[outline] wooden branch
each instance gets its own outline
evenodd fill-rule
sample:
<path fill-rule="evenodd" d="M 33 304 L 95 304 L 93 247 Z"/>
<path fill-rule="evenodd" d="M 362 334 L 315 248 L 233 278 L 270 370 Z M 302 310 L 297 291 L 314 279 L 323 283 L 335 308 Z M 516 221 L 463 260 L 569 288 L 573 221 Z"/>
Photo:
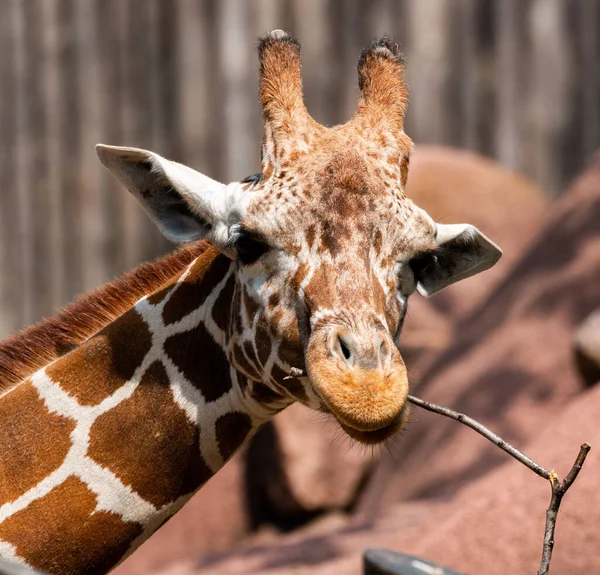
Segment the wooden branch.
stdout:
<path fill-rule="evenodd" d="M 584 443 L 581 447 L 578 455 L 570 471 L 564 480 L 560 482 L 556 474 L 553 471 L 550 478 L 552 493 L 550 504 L 546 512 L 546 521 L 541 564 L 537 575 L 546 575 L 549 573 L 550 565 L 554 543 L 554 536 L 558 512 L 563 496 L 576 479 L 580 471 L 591 448 L 590 443 Z"/>
<path fill-rule="evenodd" d="M 561 483 L 555 471 L 550 471 L 538 464 L 480 423 L 466 415 L 445 407 L 440 406 L 413 396 L 409 395 L 407 400 L 411 403 L 429 411 L 451 418 L 473 429 L 533 471 L 538 475 L 550 481 L 552 492 L 550 504 L 546 512 L 546 521 L 541 562 L 538 575 L 548 575 L 554 543 L 554 536 L 558 512 L 563 496 L 573 483 L 577 477 L 591 448 L 590 444 L 586 443 L 581 446 L 579 453 L 569 473 Z"/>
<path fill-rule="evenodd" d="M 529 468 L 541 477 L 550 480 L 552 472 L 538 464 L 482 424 L 464 414 L 455 411 L 449 408 L 440 406 L 413 396 L 409 395 L 407 400 L 411 403 L 429 411 L 451 418 L 469 427 L 490 441 Z"/>

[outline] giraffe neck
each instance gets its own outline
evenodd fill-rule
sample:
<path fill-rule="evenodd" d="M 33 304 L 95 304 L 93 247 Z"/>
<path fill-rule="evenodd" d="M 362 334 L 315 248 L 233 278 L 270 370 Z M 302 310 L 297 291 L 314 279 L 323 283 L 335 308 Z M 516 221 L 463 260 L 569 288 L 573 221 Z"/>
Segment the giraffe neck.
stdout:
<path fill-rule="evenodd" d="M 210 249 L 159 291 L 144 299 L 85 343 L 0 396 L 0 556 L 55 574 L 105 573 L 135 549 L 183 505 L 262 424 L 291 401 L 266 392 L 265 384 L 249 380 L 229 363 L 227 350 L 235 283 L 231 261 Z"/>

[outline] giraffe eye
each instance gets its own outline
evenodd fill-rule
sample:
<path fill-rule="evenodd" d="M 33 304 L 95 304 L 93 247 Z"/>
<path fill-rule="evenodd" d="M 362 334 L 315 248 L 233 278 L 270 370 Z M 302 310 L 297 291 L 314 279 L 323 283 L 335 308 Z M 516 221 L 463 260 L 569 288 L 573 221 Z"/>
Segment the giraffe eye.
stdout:
<path fill-rule="evenodd" d="M 247 232 L 242 232 L 236 239 L 234 244 L 237 251 L 239 261 L 244 265 L 249 265 L 255 263 L 258 259 L 269 251 L 269 246 L 264 241 L 252 234 Z"/>

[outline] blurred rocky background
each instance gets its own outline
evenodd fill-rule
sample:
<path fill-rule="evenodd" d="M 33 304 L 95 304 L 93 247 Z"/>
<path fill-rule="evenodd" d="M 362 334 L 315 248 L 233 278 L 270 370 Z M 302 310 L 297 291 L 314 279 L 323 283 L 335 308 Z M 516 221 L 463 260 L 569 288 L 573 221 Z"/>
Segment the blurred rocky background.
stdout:
<path fill-rule="evenodd" d="M 50 315 L 72 297 L 170 249 L 129 194 L 119 190 L 95 158 L 95 142 L 147 147 L 227 182 L 258 171 L 261 121 L 257 98 L 256 37 L 274 27 L 289 30 L 302 41 L 306 101 L 310 112 L 321 122 L 332 125 L 349 119 L 357 102 L 356 63 L 361 47 L 385 32 L 404 46 L 411 100 L 405 129 L 416 144 L 406 193 L 441 222 L 473 222 L 502 247 L 505 255 L 496 267 L 428 299 L 413 296 L 401 343 L 415 394 L 469 413 L 563 476 L 583 441 L 599 444 L 600 393 L 595 385 L 600 378 L 600 154 L 600 0 L 0 0 L 0 336 Z M 359 573 L 362 548 L 382 545 L 434 560 L 464 572 L 494 574 L 536 571 L 550 487 L 468 429 L 415 408 L 408 430 L 380 452 L 353 446 L 331 421 L 294 405 L 268 425 L 189 504 L 118 569 L 118 574 Z M 553 573 L 597 572 L 600 544 L 599 458 L 593 449 L 583 472 L 564 503 L 559 519 Z"/>

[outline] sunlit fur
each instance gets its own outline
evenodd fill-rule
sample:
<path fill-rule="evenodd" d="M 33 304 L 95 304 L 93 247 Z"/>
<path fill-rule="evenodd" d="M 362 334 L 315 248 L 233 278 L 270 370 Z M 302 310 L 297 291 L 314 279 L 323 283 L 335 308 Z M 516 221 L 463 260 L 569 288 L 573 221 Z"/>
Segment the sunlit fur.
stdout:
<path fill-rule="evenodd" d="M 354 439 L 368 443 L 384 441 L 407 421 L 406 399 L 408 392 L 407 373 L 397 345 L 407 298 L 416 286 L 408 261 L 415 255 L 435 247 L 435 225 L 426 213 L 416 206 L 403 194 L 412 144 L 402 129 L 408 94 L 403 79 L 404 63 L 396 45 L 384 38 L 374 43 L 362 53 L 358 66 L 361 95 L 356 116 L 346 124 L 327 128 L 315 122 L 307 112 L 302 97 L 299 44 L 281 32 L 264 38 L 259 47 L 261 62 L 260 93 L 265 125 L 261 175 L 247 182 L 249 196 L 241 221 L 235 225 L 235 234 L 258 236 L 270 248 L 250 266 L 237 262 L 236 278 L 241 320 L 230 329 L 231 360 L 242 372 L 249 363 L 257 373 L 283 394 L 290 384 L 283 378 L 292 367 L 306 370 L 309 376 L 301 379 L 305 397 L 294 397 L 312 407 L 331 412 Z M 357 365 L 352 365 L 332 352 L 328 343 L 336 329 L 348 334 L 356 347 Z M 254 352 L 261 339 L 269 338 L 272 353 L 266 362 L 258 361 Z M 374 340 L 387 349 L 387 364 L 378 365 Z"/>

